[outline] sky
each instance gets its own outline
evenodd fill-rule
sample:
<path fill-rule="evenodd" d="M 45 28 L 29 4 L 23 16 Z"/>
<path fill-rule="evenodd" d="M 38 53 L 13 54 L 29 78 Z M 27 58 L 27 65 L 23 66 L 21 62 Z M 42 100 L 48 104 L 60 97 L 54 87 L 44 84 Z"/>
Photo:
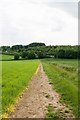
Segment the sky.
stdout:
<path fill-rule="evenodd" d="M 43 42 L 47 45 L 77 45 L 78 43 L 78 1 L 76 0 L 0 0 L 0 46 L 5 45 L 10 45 L 10 46 L 18 44 L 26 45 L 33 42 Z"/>

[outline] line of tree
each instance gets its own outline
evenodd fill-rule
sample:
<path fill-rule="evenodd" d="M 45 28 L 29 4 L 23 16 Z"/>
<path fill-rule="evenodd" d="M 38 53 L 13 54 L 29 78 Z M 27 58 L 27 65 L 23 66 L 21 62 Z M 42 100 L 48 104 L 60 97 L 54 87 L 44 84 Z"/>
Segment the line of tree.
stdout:
<path fill-rule="evenodd" d="M 5 54 L 14 55 L 14 59 L 20 59 L 18 58 L 25 59 L 35 59 L 40 58 L 38 59 L 43 58 L 53 58 L 51 57 L 60 58 L 64 58 L 73 59 L 80 58 L 80 47 L 79 45 L 73 46 L 68 46 L 70 45 L 64 46 L 46 46 L 45 43 L 31 43 L 31 44 L 23 46 L 24 45 L 15 45 L 11 47 L 9 46 L 4 46 L 0 47 L 0 50 L 1 48 L 3 54 Z"/>

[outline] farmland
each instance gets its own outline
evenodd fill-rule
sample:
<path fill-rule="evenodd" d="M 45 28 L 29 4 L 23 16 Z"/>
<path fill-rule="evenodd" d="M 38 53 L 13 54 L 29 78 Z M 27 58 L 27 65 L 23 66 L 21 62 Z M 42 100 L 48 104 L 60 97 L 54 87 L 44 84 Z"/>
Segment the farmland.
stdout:
<path fill-rule="evenodd" d="M 17 98 L 20 94 L 26 87 L 34 74 L 38 66 L 39 62 L 39 60 L 28 60 L 26 61 L 3 61 L 2 64 L 2 94 L 3 92 L 2 97 L 2 107 L 3 113 L 6 112 L 10 112 L 10 109 L 9 109 L 11 105 L 15 103 Z"/>
<path fill-rule="evenodd" d="M 49 79 L 51 84 L 52 84 L 58 93 L 60 93 L 61 97 L 61 102 L 67 103 L 65 104 L 69 107 L 70 107 L 76 116 L 78 115 L 78 75 L 77 71 L 78 67 L 78 62 L 77 60 L 63 59 L 44 59 L 46 60 L 42 60 L 42 63 L 45 71 L 48 76 Z"/>
<path fill-rule="evenodd" d="M 77 77 L 78 69 L 78 63 L 77 59 L 52 59 L 52 58 L 37 60 L 38 59 L 32 60 L 13 60 L 13 56 L 3 55 L 2 68 L 2 103 L 2 112 L 5 113 L 9 113 L 11 112 L 13 108 L 12 108 L 25 89 L 28 85 L 28 84 L 35 72 L 40 62 L 41 61 L 44 70 L 49 79 L 49 82 L 53 87 L 60 95 L 60 101 L 61 103 L 65 103 L 67 107 L 71 109 L 76 117 L 77 115 L 78 117 L 78 75 Z M 48 115 L 49 116 L 50 116 L 49 112 Z M 53 113 L 52 111 L 51 115 Z M 0 57 L 1 59 L 1 55 Z M 0 62 L 1 64 L 1 60 Z M 37 83 L 36 84 L 37 86 Z"/>

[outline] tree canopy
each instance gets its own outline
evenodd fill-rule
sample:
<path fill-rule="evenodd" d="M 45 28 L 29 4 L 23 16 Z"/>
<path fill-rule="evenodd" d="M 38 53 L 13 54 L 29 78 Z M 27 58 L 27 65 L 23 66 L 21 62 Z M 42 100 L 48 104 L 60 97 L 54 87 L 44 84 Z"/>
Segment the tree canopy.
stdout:
<path fill-rule="evenodd" d="M 46 46 L 45 43 L 39 43 L 36 42 L 32 43 L 28 45 L 16 45 L 9 47 L 11 46 L 1 46 L 0 49 L 0 51 L 1 49 L 3 54 L 15 55 L 15 53 L 18 53 L 21 57 L 23 59 L 27 59 L 42 58 L 53 58 L 51 57 L 60 58 L 66 58 L 71 59 L 71 58 L 73 59 L 80 58 L 80 46 L 78 45 L 72 46 L 68 45 L 64 46 L 63 45 L 57 46 L 59 45 L 55 46 Z"/>

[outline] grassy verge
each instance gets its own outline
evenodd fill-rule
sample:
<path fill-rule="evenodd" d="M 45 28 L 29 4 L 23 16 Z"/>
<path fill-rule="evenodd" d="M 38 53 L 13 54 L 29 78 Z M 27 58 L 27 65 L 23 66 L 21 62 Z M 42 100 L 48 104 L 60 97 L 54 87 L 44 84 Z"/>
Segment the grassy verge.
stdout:
<path fill-rule="evenodd" d="M 45 120 L 57 120 L 62 118 L 66 118 L 65 114 L 58 110 L 56 112 L 53 107 L 54 106 L 49 105 L 48 108 L 48 112 L 47 112 Z"/>
<path fill-rule="evenodd" d="M 2 94 L 3 92 L 2 97 L 2 111 L 3 113 L 8 112 L 6 113 L 10 112 L 10 111 L 9 107 L 16 102 L 16 99 L 19 95 L 26 87 L 34 74 L 40 62 L 39 60 L 28 60 L 24 61 L 3 61 L 2 64 Z"/>
<path fill-rule="evenodd" d="M 66 70 L 66 69 L 60 66 L 59 65 L 60 64 L 64 64 L 58 61 L 60 60 L 55 61 L 57 60 L 48 60 L 50 61 L 46 60 L 43 60 L 42 63 L 45 71 L 49 78 L 50 82 L 52 82 L 52 83 L 54 86 L 57 92 L 59 92 L 61 96 L 61 101 L 66 103 L 66 105 L 67 105 L 72 109 L 75 116 L 78 116 L 78 82 L 77 73 L 76 71 L 72 72 L 70 70 Z M 69 62 L 69 59 L 67 63 L 68 66 L 71 65 L 70 66 L 74 67 L 77 69 L 76 65 L 77 62 L 77 61 L 75 61 L 76 63 L 73 64 L 74 65 L 70 64 L 68 64 L 69 63 L 71 63 L 71 60 Z M 64 63 L 66 60 L 63 60 Z M 57 63 L 55 64 L 54 64 L 52 63 Z M 58 66 L 56 65 L 56 64 L 58 64 Z M 73 63 L 73 60 L 72 61 Z M 65 64 L 66 66 L 66 63 Z"/>
<path fill-rule="evenodd" d="M 56 58 L 52 59 L 54 58 L 51 58 L 43 60 L 44 61 L 52 63 L 55 63 L 59 65 L 61 64 L 64 65 L 75 68 L 75 70 L 78 66 L 78 60 L 76 59 L 58 59 Z"/>

